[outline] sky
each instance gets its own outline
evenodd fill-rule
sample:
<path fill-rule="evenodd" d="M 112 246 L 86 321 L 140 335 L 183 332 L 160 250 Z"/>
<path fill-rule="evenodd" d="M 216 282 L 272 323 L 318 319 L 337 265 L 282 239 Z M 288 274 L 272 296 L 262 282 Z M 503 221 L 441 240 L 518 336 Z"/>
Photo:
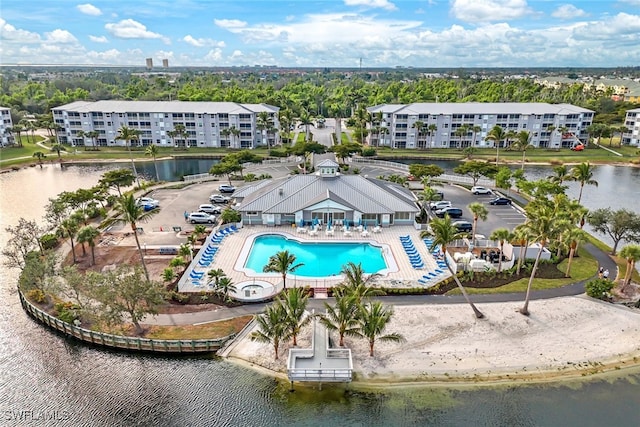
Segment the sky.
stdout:
<path fill-rule="evenodd" d="M 421 68 L 456 67 L 599 67 L 640 66 L 640 0 L 584 0 L 564 1 L 542 0 L 275 0 L 93 0 L 89 2 L 62 0 L 0 0 L 0 64 L 121 65 L 145 66 L 145 58 L 152 58 L 156 67 L 166 58 L 171 66 L 233 66 L 274 65 L 282 67 L 359 67 L 386 67 L 409 66 Z"/>

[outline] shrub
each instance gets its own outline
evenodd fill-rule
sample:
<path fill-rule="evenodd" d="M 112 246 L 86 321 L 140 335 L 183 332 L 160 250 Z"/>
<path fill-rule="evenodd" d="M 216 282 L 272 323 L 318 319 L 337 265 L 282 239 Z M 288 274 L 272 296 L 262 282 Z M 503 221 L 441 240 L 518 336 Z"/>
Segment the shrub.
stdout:
<path fill-rule="evenodd" d="M 45 234 L 40 237 L 40 242 L 42 245 L 43 249 L 47 250 L 55 248 L 58 244 L 58 239 L 56 235 L 51 233 L 47 234 Z"/>
<path fill-rule="evenodd" d="M 591 281 L 586 284 L 586 292 L 588 296 L 599 299 L 604 300 L 608 300 L 610 295 L 610 291 L 615 287 L 613 282 L 607 279 L 596 279 Z"/>
<path fill-rule="evenodd" d="M 26 294 L 27 299 L 31 301 L 36 303 L 41 304 L 46 302 L 46 296 L 44 292 L 42 290 L 38 289 L 31 289 L 33 290 L 29 290 Z"/>
<path fill-rule="evenodd" d="M 191 297 L 187 294 L 183 294 L 178 292 L 172 291 L 168 293 L 169 299 L 169 300 L 177 302 L 183 304 L 188 302 L 190 298 Z"/>
<path fill-rule="evenodd" d="M 71 302 L 63 302 L 55 304 L 54 308 L 58 318 L 64 322 L 69 323 L 73 323 L 79 317 L 78 312 L 79 307 Z"/>
<path fill-rule="evenodd" d="M 269 152 L 269 156 L 273 157 L 277 157 L 279 158 L 283 157 L 287 157 L 288 155 L 286 151 L 287 150 L 283 150 L 271 149 Z"/>
<path fill-rule="evenodd" d="M 362 157 L 369 157 L 376 156 L 377 154 L 376 149 L 372 147 L 366 147 L 368 148 L 363 148 L 362 153 L 361 152 Z"/>

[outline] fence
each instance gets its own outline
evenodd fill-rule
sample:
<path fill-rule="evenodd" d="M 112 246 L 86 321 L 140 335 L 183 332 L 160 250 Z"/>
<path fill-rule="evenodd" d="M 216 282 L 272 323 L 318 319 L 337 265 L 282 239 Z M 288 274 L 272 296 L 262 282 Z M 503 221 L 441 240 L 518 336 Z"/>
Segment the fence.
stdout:
<path fill-rule="evenodd" d="M 234 338 L 235 334 L 219 339 L 205 340 L 164 340 L 129 337 L 92 331 L 67 323 L 37 308 L 25 298 L 21 291 L 18 291 L 22 307 L 30 316 L 47 326 L 69 336 L 84 342 L 106 347 L 135 351 L 166 353 L 201 353 L 218 351 L 226 341 Z"/>

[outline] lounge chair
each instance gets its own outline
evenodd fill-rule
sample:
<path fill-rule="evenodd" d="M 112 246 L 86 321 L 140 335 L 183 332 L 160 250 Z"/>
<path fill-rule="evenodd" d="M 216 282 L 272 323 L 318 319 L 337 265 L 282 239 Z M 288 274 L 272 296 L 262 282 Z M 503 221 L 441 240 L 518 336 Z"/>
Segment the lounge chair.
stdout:
<path fill-rule="evenodd" d="M 418 279 L 418 282 L 425 285 L 429 284 L 431 283 L 427 280 L 422 279 Z"/>

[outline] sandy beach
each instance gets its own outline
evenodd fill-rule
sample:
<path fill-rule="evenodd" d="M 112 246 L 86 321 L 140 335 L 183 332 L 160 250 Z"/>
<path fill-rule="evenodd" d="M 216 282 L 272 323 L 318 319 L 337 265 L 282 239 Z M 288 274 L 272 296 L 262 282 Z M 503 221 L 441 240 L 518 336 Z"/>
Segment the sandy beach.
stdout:
<path fill-rule="evenodd" d="M 478 305 L 487 318 L 476 319 L 468 305 L 427 305 L 398 307 L 386 332 L 400 332 L 406 340 L 402 343 L 376 342 L 374 358 L 368 355 L 368 344 L 364 339 L 346 338 L 345 345 L 353 350 L 355 381 L 371 384 L 422 382 L 428 383 L 449 382 L 543 381 L 583 376 L 640 364 L 640 311 L 598 301 L 582 296 L 533 301 L 530 306 L 531 315 L 527 317 L 516 312 L 522 303 L 492 303 Z M 250 341 L 247 335 L 234 344 L 229 353 L 230 360 L 254 367 L 280 377 L 286 377 L 286 363 L 290 342 L 281 346 L 279 360 L 275 360 L 271 345 Z M 298 340 L 300 347 L 309 346 L 311 330 L 309 326 Z"/>

